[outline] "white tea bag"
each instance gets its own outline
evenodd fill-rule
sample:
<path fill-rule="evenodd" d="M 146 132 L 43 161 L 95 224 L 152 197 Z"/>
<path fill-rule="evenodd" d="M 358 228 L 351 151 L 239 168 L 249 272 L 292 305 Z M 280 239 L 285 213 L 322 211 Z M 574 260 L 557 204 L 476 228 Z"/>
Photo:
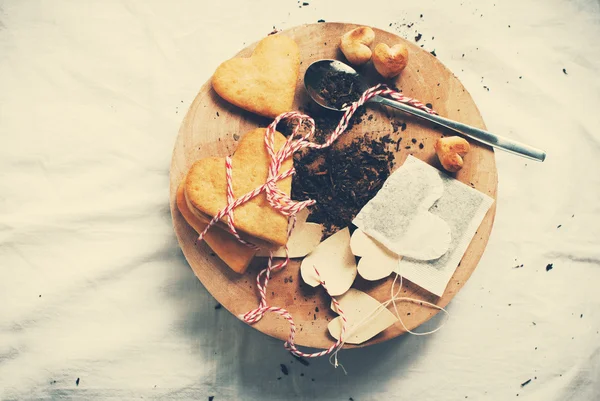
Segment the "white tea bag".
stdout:
<path fill-rule="evenodd" d="M 443 195 L 444 187 L 438 170 L 432 167 L 416 158 L 409 156 L 403 165 L 390 175 L 375 197 L 366 204 L 352 222 L 366 234 L 380 243 L 395 254 L 421 260 L 430 260 L 440 258 L 447 250 L 451 241 L 451 233 L 449 225 L 440 217 L 430 212 L 430 207 Z"/>
<path fill-rule="evenodd" d="M 396 272 L 412 282 L 438 296 L 442 296 L 451 278 L 484 217 L 494 201 L 492 198 L 416 159 L 420 163 L 437 172 L 443 183 L 443 193 L 430 210 L 432 214 L 444 220 L 450 227 L 452 234 L 452 239 L 447 252 L 436 260 L 426 261 L 405 257 L 400 260 L 397 266 Z"/>

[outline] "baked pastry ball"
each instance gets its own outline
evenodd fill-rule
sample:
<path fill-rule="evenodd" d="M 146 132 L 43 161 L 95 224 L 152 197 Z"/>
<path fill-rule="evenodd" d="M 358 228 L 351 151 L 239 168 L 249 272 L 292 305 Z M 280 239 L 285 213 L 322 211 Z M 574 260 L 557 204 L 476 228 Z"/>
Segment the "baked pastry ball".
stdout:
<path fill-rule="evenodd" d="M 347 59 L 351 64 L 358 65 L 364 64 L 371 59 L 372 53 L 370 46 L 374 40 L 375 34 L 373 30 L 369 27 L 360 27 L 352 30 L 343 35 L 341 39 L 340 48 Z"/>
<path fill-rule="evenodd" d="M 386 43 L 378 43 L 373 52 L 372 58 L 375 69 L 385 78 L 392 78 L 399 75 L 404 70 L 408 63 L 408 56 L 409 58 L 408 48 L 403 44 L 396 44 L 390 48 Z"/>
<path fill-rule="evenodd" d="M 464 138 L 456 136 L 448 137 L 439 138 L 436 143 L 435 146 L 436 153 L 444 169 L 451 172 L 457 172 L 463 167 L 463 157 L 470 151 L 470 145 Z"/>

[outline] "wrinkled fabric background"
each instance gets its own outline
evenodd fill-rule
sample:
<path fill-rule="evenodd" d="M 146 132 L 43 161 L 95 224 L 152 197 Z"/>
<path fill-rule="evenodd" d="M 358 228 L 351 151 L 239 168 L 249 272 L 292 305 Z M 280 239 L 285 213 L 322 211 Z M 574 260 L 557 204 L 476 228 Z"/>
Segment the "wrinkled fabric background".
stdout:
<path fill-rule="evenodd" d="M 124 399 L 305 400 L 509 400 L 600 400 L 600 173 L 600 3 L 596 0 L 319 1 L 196 1 L 66 1 L 0 0 L 0 399 Z M 339 356 L 348 376 L 322 358 L 304 366 L 293 360 L 278 341 L 262 335 L 222 309 L 197 280 L 182 255 L 172 229 L 168 204 L 169 164 L 178 127 L 196 93 L 219 63 L 271 31 L 321 19 L 373 25 L 412 38 L 420 31 L 424 48 L 433 51 L 462 80 L 478 105 L 490 130 L 546 149 L 549 158 L 542 164 L 498 152 L 499 191 L 496 220 L 489 244 L 476 272 L 448 308 L 452 316 L 443 331 L 428 337 L 405 336 L 377 346 L 344 352 Z M 289 375 L 282 374 L 280 364 L 288 366 Z"/>

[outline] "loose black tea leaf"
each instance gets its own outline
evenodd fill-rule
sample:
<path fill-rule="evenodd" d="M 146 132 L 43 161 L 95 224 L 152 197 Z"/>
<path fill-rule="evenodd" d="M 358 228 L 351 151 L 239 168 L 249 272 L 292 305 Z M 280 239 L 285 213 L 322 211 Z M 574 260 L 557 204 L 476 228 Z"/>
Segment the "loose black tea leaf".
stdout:
<path fill-rule="evenodd" d="M 287 366 L 284 364 L 280 364 L 281 371 L 284 375 L 288 375 L 289 373 Z"/>
<path fill-rule="evenodd" d="M 310 364 L 307 360 L 301 357 L 297 356 L 293 354 L 291 354 L 298 362 L 305 366 L 309 366 Z"/>
<path fill-rule="evenodd" d="M 533 379 L 528 379 L 528 380 L 522 383 L 521 382 L 521 387 L 523 387 L 530 383 L 532 380 Z"/>

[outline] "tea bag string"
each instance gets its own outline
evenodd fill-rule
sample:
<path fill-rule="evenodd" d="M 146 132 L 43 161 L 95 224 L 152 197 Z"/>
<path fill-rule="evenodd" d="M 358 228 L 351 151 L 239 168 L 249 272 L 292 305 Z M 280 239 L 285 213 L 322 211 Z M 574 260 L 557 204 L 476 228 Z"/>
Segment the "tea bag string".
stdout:
<path fill-rule="evenodd" d="M 378 315 L 388 308 L 391 303 L 394 309 L 394 314 L 406 332 L 416 336 L 423 336 L 430 335 L 442 329 L 448 320 L 450 316 L 449 312 L 444 308 L 429 302 L 414 298 L 398 296 L 402 289 L 403 281 L 403 277 L 396 273 L 390 289 L 390 299 L 380 304 L 363 318 L 355 324 L 351 324 L 350 328 L 344 328 L 346 332 L 345 339 L 349 338 L 358 330 L 364 327 L 374 320 Z M 445 314 L 445 318 L 435 329 L 425 332 L 415 332 L 410 330 L 405 324 L 397 308 L 396 301 L 403 301 L 416 303 L 437 309 Z M 331 364 L 337 367 L 339 364 L 337 359 L 337 355 L 347 341 L 337 341 L 340 343 L 330 357 L 329 360 Z M 397 290 L 394 294 L 394 289 L 396 285 L 398 278 L 400 279 L 399 285 Z M 347 324 L 347 319 L 343 318 L 344 323 Z"/>
<path fill-rule="evenodd" d="M 296 214 L 303 209 L 314 204 L 316 200 L 294 201 L 276 186 L 277 182 L 292 176 L 295 172 L 293 167 L 281 172 L 285 160 L 291 158 L 296 151 L 306 148 L 321 149 L 331 146 L 347 128 L 353 114 L 367 101 L 377 95 L 385 96 L 420 109 L 432 114 L 437 114 L 433 110 L 417 100 L 406 96 L 383 85 L 378 85 L 365 91 L 358 100 L 347 107 L 338 125 L 325 143 L 319 144 L 309 141 L 315 130 L 315 122 L 310 116 L 297 112 L 287 112 L 276 117 L 266 130 L 264 142 L 270 161 L 266 182 L 260 186 L 236 199 L 233 190 L 233 158 L 226 157 L 226 183 L 227 205 L 214 216 L 198 237 L 198 241 L 202 241 L 211 228 L 226 217 L 229 231 L 238 241 L 255 249 L 256 245 L 242 239 L 235 226 L 234 209 L 248 202 L 264 192 L 271 207 L 291 219 L 288 225 L 288 239 L 295 226 Z M 289 263 L 289 255 L 285 245 L 285 257 L 281 262 L 274 264 L 272 251 L 269 256 L 267 267 L 258 273 L 256 280 L 259 297 L 259 304 L 257 308 L 239 316 L 243 320 L 249 324 L 257 323 L 267 312 L 276 313 L 288 320 L 290 327 L 290 334 L 284 346 L 294 355 L 308 357 L 316 357 L 326 355 L 343 346 L 342 335 L 337 342 L 324 351 L 308 354 L 297 349 L 294 342 L 296 329 L 291 314 L 283 308 L 267 305 L 267 287 L 271 274 L 284 269 Z M 292 133 L 280 149 L 275 152 L 274 135 L 277 124 L 283 120 L 294 120 L 296 124 Z M 307 132 L 303 135 L 298 133 L 303 124 L 307 125 Z M 346 319 L 343 318 L 342 334 L 345 330 Z M 337 301 L 332 296 L 332 302 L 337 305 Z M 325 283 L 321 283 L 327 292 Z"/>

